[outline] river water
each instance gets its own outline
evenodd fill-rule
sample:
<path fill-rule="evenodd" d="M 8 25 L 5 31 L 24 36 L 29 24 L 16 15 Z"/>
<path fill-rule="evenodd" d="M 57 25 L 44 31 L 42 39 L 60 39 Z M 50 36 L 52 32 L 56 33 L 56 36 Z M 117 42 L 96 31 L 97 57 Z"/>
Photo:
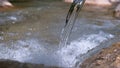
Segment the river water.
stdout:
<path fill-rule="evenodd" d="M 106 7 L 84 6 L 83 10 L 80 13 L 75 24 L 67 44 L 68 45 L 60 47 L 59 44 L 61 31 L 65 24 L 65 20 L 70 4 L 65 3 L 57 1 L 48 1 L 44 0 L 46 1 L 40 1 L 25 3 L 14 3 L 14 5 L 18 6 L 13 9 L 5 11 L 0 11 L 0 59 L 5 59 L 16 60 L 16 61 L 32 63 L 37 64 L 43 64 L 47 66 L 69 67 L 75 67 L 79 66 L 79 64 L 87 58 L 96 53 L 103 48 L 109 46 L 113 43 L 120 41 L 120 20 L 115 19 L 111 16 L 110 12 L 107 12 L 108 7 L 107 9 Z"/>

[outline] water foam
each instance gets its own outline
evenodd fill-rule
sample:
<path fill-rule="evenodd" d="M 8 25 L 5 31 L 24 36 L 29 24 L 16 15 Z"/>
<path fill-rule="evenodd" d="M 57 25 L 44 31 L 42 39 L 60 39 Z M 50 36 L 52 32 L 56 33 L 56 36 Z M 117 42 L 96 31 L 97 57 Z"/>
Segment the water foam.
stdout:
<path fill-rule="evenodd" d="M 39 44 L 37 40 L 33 39 L 29 40 L 19 40 L 15 42 L 11 42 L 11 44 L 7 44 L 3 43 L 0 44 L 0 59 L 7 59 L 16 60 L 22 62 L 27 62 L 25 61 L 29 60 L 33 58 L 31 54 L 38 52 L 43 52 L 44 53 L 45 52 L 43 47 Z"/>
<path fill-rule="evenodd" d="M 59 55 L 60 60 L 61 58 L 62 63 L 60 65 L 68 67 L 71 67 L 76 64 L 77 60 L 78 60 L 77 57 L 81 55 L 79 54 L 84 54 L 88 52 L 90 50 L 94 48 L 99 45 L 100 45 L 100 43 L 104 42 L 114 37 L 114 35 L 102 32 L 97 33 L 99 34 L 95 34 L 85 35 L 82 37 L 76 40 L 71 42 L 69 46 L 68 44 L 67 46 L 62 48 L 62 49 L 57 52 Z"/>

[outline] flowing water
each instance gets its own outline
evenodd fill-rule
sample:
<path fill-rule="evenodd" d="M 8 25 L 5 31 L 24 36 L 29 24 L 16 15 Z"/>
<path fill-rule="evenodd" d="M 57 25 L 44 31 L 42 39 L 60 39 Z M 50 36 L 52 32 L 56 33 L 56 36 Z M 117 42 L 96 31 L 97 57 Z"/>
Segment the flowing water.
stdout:
<path fill-rule="evenodd" d="M 60 47 L 62 46 L 62 47 L 67 45 L 68 40 L 71 33 L 72 33 L 72 29 L 73 29 L 74 25 L 75 24 L 76 20 L 77 19 L 78 15 L 82 7 L 83 7 L 84 4 L 84 2 L 79 5 L 78 5 L 79 2 L 78 3 L 74 2 L 71 5 L 70 9 L 69 10 L 66 19 L 65 25 L 64 28 L 62 30 L 60 38 L 61 37 L 61 40 L 59 44 Z M 78 8 L 75 10 L 75 8 Z M 71 19 L 71 16 L 73 19 Z M 75 12 L 74 11 L 75 11 Z M 74 14 L 73 14 L 74 13 Z"/>
<path fill-rule="evenodd" d="M 75 18 L 72 19 L 74 20 L 72 20 L 62 29 L 61 36 L 60 35 L 61 40 L 59 44 L 60 48 L 67 45 L 68 40 L 74 26 L 76 20 L 76 16 L 77 15 L 73 15 L 74 18 L 75 16 Z"/>
<path fill-rule="evenodd" d="M 58 1 L 48 1 L 44 0 L 46 1 L 41 1 L 25 3 L 14 3 L 17 7 L 14 9 L 9 10 L 5 11 L 0 11 L 0 59 L 7 59 L 14 60 L 22 62 L 26 62 L 36 64 L 43 64 L 47 66 L 69 67 L 75 67 L 79 66 L 79 64 L 87 58 L 94 54 L 100 50 L 105 47 L 107 47 L 116 42 L 120 41 L 120 21 L 116 19 L 114 19 L 107 11 L 106 13 L 107 8 L 90 6 L 84 6 L 84 7 L 76 20 L 76 22 L 73 29 L 70 37 L 66 46 L 63 46 L 59 47 L 59 44 L 61 31 L 65 24 L 66 15 L 68 11 L 70 4 L 65 3 Z"/>

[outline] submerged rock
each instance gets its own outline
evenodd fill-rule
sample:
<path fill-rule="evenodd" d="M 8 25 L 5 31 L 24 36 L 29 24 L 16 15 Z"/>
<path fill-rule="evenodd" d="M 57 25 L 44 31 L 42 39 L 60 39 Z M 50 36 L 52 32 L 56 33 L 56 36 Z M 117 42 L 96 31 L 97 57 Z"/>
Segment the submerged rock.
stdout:
<path fill-rule="evenodd" d="M 80 67 L 83 68 L 120 68 L 120 42 L 118 43 L 117 43 L 108 48 L 102 50 L 102 51 L 95 55 L 90 58 L 89 58 L 82 63 Z"/>

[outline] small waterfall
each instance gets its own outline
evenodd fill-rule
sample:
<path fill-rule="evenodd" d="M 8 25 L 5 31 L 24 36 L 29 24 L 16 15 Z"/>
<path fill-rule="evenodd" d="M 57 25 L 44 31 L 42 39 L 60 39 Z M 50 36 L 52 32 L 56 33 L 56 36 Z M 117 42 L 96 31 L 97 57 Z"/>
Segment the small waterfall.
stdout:
<path fill-rule="evenodd" d="M 61 40 L 59 44 L 60 48 L 62 46 L 66 46 L 69 38 L 72 32 L 72 30 L 74 26 L 79 13 L 80 12 L 83 5 L 85 1 L 85 0 L 79 2 L 79 0 L 74 0 L 74 2 L 72 3 L 67 16 L 66 19 L 66 23 L 63 29 L 62 28 L 61 37 L 60 35 Z M 74 11 L 75 7 L 77 8 L 76 11 Z M 73 13 L 73 14 L 72 15 L 72 13 Z M 70 17 L 71 17 L 71 18 L 70 19 Z"/>
<path fill-rule="evenodd" d="M 66 46 L 69 38 L 72 32 L 72 30 L 76 21 L 77 16 L 76 15 L 75 13 L 73 17 L 75 18 L 74 19 L 72 22 L 72 20 L 62 29 L 61 36 L 61 40 L 59 45 L 62 46 Z M 75 16 L 76 17 L 74 17 L 74 16 Z"/>

